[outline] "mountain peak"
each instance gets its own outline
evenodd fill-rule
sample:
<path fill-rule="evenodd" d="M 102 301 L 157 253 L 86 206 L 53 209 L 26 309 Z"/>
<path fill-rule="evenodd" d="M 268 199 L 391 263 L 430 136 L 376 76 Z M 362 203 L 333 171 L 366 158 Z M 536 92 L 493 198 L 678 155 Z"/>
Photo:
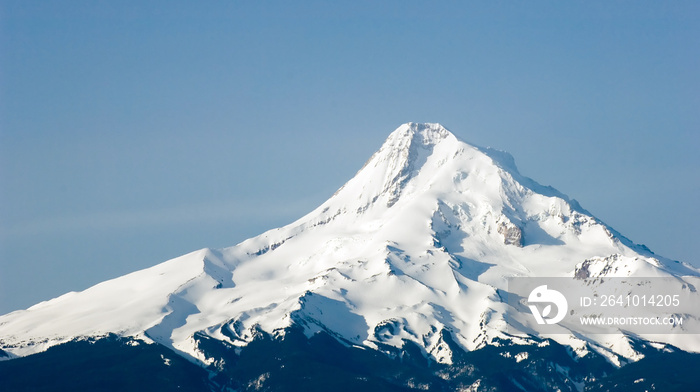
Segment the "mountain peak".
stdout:
<path fill-rule="evenodd" d="M 393 144 L 416 143 L 420 145 L 435 145 L 446 139 L 451 137 L 456 139 L 452 133 L 439 123 L 419 123 L 409 122 L 402 125 L 389 135 L 385 144 L 389 143 Z"/>
<path fill-rule="evenodd" d="M 592 215 L 573 206 L 554 189 L 545 188 L 517 174 L 511 156 L 462 142 L 440 124 L 407 123 L 398 127 L 358 173 L 321 206 L 291 224 L 267 232 L 227 249 L 198 251 L 95 286 L 81 293 L 71 293 L 22 311 L 0 317 L 0 350 L 16 357 L 37 352 L 77 336 L 93 336 L 111 332 L 153 340 L 205 364 L 212 364 L 194 338 L 206 336 L 240 347 L 249 344 L 260 330 L 277 337 L 293 325 L 302 328 L 308 337 L 324 330 L 343 342 L 374 349 L 402 346 L 411 341 L 426 355 L 447 364 L 452 358 L 445 338 L 470 351 L 500 339 L 510 339 L 515 333 L 532 334 L 525 324 L 505 334 L 505 313 L 510 307 L 500 296 L 508 291 L 506 276 L 553 277 L 599 276 L 608 269 L 638 276 L 690 276 L 689 286 L 700 286 L 700 272 L 689 267 L 673 267 L 660 257 L 640 253 Z M 607 338 L 571 332 L 557 340 L 562 344 L 580 349 L 632 357 L 636 354 L 624 335 L 612 345 Z M 700 352 L 700 338 L 670 337 L 664 342 Z"/>
<path fill-rule="evenodd" d="M 408 184 L 421 173 L 425 177 L 433 177 L 435 166 L 427 165 L 431 159 L 435 160 L 436 151 L 441 151 L 439 160 L 443 162 L 454 156 L 461 143 L 453 134 L 441 125 L 436 123 L 407 123 L 400 126 L 390 134 L 379 150 L 372 156 L 352 179 L 336 192 L 333 199 L 341 199 L 346 205 L 354 205 L 358 211 L 363 211 L 379 201 L 389 207 L 393 206 L 405 192 Z M 431 170 L 426 167 L 433 166 Z"/>

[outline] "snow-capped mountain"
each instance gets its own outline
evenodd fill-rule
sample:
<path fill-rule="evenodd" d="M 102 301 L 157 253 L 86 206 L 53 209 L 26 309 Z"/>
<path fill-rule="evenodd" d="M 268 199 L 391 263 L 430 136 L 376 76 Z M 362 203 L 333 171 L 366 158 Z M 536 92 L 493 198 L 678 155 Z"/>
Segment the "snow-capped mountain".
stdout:
<path fill-rule="evenodd" d="M 542 342 L 527 330 L 505 332 L 507 277 L 516 276 L 588 277 L 593 276 L 645 276 L 674 277 L 700 288 L 700 270 L 659 256 L 625 238 L 559 192 L 520 175 L 510 154 L 461 142 L 441 125 L 408 123 L 395 130 L 356 175 L 323 204 L 295 222 L 224 249 L 202 249 L 149 268 L 0 317 L 0 348 L 11 357 L 30 355 L 79 337 L 102 336 L 109 333 L 160 343 L 199 363 L 210 364 L 216 360 L 201 350 L 196 336 L 205 336 L 239 348 L 247 346 L 261 332 L 281 338 L 294 325 L 310 337 L 322 330 L 346 345 L 385 351 L 412 342 L 430 359 L 443 364 L 453 363 L 454 349 L 446 337 L 468 352 L 507 340 L 522 345 Z M 614 363 L 642 358 L 635 345 L 638 339 L 671 344 L 685 351 L 700 352 L 700 335 L 631 336 L 627 334 L 591 335 L 569 330 L 550 337 L 580 357 L 593 350 Z"/>

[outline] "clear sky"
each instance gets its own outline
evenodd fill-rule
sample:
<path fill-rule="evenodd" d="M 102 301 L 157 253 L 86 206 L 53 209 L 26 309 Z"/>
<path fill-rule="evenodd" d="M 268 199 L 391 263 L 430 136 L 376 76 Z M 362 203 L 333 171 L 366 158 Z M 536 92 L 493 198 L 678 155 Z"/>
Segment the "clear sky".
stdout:
<path fill-rule="evenodd" d="M 523 174 L 566 193 L 623 234 L 662 255 L 700 266 L 700 177 L 700 1 L 588 1 L 504 2 L 364 1 L 92 1 L 46 2 L 0 0 L 0 313 L 11 311 L 206 247 L 225 247 L 296 219 L 325 200 L 360 168 L 391 131 L 404 122 L 440 122 L 466 142 L 510 151 Z"/>

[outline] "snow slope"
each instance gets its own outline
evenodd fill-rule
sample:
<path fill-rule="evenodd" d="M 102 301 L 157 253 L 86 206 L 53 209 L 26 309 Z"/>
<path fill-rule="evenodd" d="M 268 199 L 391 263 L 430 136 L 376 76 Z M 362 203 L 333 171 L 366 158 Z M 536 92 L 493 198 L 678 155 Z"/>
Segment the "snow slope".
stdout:
<path fill-rule="evenodd" d="M 257 329 L 279 335 L 292 323 L 303 326 L 308 335 L 324 329 L 347 344 L 377 348 L 385 344 L 398 346 L 412 340 L 436 361 L 450 363 L 451 351 L 442 340 L 442 330 L 449 331 L 458 343 L 470 351 L 482 347 L 497 337 L 531 343 L 524 329 L 517 338 L 505 333 L 503 294 L 508 276 L 566 276 L 614 273 L 620 276 L 675 276 L 700 287 L 700 271 L 682 263 L 667 260 L 626 239 L 553 188 L 542 186 L 519 174 L 509 154 L 464 143 L 440 125 L 408 123 L 397 128 L 358 173 L 321 206 L 295 222 L 222 250 L 202 249 L 149 268 L 0 317 L 0 348 L 14 356 L 24 356 L 78 337 L 114 333 L 157 341 L 201 362 L 209 361 L 197 348 L 192 335 L 199 332 L 241 347 L 252 340 Z M 610 357 L 639 358 L 626 334 L 588 336 L 574 330 L 550 336 L 580 354 L 592 349 Z M 649 337 L 655 341 L 671 343 L 687 351 L 700 351 L 699 335 L 666 335 Z"/>

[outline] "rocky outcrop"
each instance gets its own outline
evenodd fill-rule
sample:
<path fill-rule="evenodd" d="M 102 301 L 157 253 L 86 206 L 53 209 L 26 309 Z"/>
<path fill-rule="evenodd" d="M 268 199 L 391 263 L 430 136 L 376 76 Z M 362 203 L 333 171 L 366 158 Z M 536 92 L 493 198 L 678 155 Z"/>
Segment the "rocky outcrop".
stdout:
<path fill-rule="evenodd" d="M 522 230 L 516 225 L 504 217 L 498 223 L 497 230 L 504 238 L 504 243 L 507 245 L 514 245 L 519 247 L 523 247 L 522 236 Z"/>

